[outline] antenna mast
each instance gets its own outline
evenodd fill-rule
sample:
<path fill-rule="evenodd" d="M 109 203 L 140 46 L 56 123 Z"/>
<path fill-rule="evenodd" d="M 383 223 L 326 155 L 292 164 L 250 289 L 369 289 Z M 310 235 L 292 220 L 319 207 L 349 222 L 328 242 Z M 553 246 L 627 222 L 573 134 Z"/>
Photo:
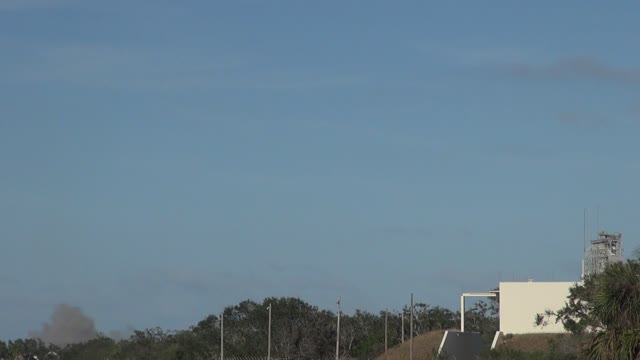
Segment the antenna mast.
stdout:
<path fill-rule="evenodd" d="M 585 277 L 585 267 L 586 247 L 586 222 L 587 210 L 585 207 L 583 210 L 583 252 L 582 267 L 582 271 L 581 278 L 584 279 Z"/>

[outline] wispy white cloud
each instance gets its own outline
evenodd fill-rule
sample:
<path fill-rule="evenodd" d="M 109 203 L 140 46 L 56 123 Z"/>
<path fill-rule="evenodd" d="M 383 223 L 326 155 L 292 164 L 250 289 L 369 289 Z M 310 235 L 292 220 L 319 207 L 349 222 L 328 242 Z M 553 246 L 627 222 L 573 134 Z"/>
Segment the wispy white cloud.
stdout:
<path fill-rule="evenodd" d="M 629 67 L 613 64 L 593 56 L 564 56 L 534 49 L 520 48 L 487 48 L 455 49 L 419 48 L 422 52 L 431 56 L 440 58 L 445 62 L 459 65 L 463 67 L 471 67 L 502 72 L 518 77 L 543 78 L 562 80 L 581 79 L 602 80 L 619 82 L 640 83 L 640 67 Z"/>
<path fill-rule="evenodd" d="M 540 77 L 556 79 L 586 79 L 633 83 L 640 83 L 640 68 L 629 68 L 608 64 L 592 57 L 573 57 L 569 58 L 564 58 L 548 63 L 539 64 L 522 62 L 518 63 L 507 63 L 505 66 L 510 73 L 517 76 L 532 77 Z"/>

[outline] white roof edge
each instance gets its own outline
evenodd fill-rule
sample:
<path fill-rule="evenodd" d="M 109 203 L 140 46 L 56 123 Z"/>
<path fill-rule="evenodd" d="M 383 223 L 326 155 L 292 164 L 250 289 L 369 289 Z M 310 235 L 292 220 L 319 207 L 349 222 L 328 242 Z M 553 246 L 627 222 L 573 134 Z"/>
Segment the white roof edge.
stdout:
<path fill-rule="evenodd" d="M 495 297 L 496 295 L 496 293 L 492 292 L 471 292 L 469 293 L 465 293 L 461 294 L 464 296 L 477 297 Z"/>

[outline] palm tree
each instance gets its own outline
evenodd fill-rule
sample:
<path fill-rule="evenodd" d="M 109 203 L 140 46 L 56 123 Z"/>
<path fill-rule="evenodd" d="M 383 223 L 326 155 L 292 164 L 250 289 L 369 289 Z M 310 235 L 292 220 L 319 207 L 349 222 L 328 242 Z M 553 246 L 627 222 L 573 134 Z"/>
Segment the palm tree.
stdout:
<path fill-rule="evenodd" d="M 586 352 L 588 359 L 598 360 L 621 359 L 640 360 L 640 259 L 636 260 L 630 260 L 625 263 L 617 263 L 609 265 L 602 274 L 595 276 L 593 283 L 593 290 L 592 303 L 590 308 L 593 318 L 598 320 L 600 326 L 587 345 Z"/>

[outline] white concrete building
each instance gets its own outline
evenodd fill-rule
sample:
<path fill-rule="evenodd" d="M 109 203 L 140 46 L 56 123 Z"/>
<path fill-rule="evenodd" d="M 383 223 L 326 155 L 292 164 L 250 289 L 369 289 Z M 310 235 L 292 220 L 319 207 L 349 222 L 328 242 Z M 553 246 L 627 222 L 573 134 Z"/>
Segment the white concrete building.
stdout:
<path fill-rule="evenodd" d="M 540 282 L 528 281 L 526 282 L 499 282 L 499 290 L 479 293 L 462 293 L 461 298 L 461 314 L 465 314 L 465 299 L 471 297 L 497 297 L 499 301 L 499 310 L 500 332 L 504 334 L 560 333 L 567 332 L 561 322 L 556 323 L 555 318 L 547 318 L 545 326 L 538 326 L 535 322 L 537 314 L 543 314 L 548 310 L 557 311 L 564 307 L 571 288 L 580 282 Z M 465 322 L 464 315 L 461 315 L 461 332 L 465 332 Z"/>
<path fill-rule="evenodd" d="M 536 326 L 535 319 L 537 314 L 541 314 L 548 310 L 556 311 L 562 308 L 567 300 L 570 288 L 574 286 L 577 282 L 499 282 L 499 308 L 500 330 L 503 334 L 557 333 L 562 333 L 566 332 L 561 322 L 556 323 L 554 319 L 548 319 L 547 326 Z"/>

